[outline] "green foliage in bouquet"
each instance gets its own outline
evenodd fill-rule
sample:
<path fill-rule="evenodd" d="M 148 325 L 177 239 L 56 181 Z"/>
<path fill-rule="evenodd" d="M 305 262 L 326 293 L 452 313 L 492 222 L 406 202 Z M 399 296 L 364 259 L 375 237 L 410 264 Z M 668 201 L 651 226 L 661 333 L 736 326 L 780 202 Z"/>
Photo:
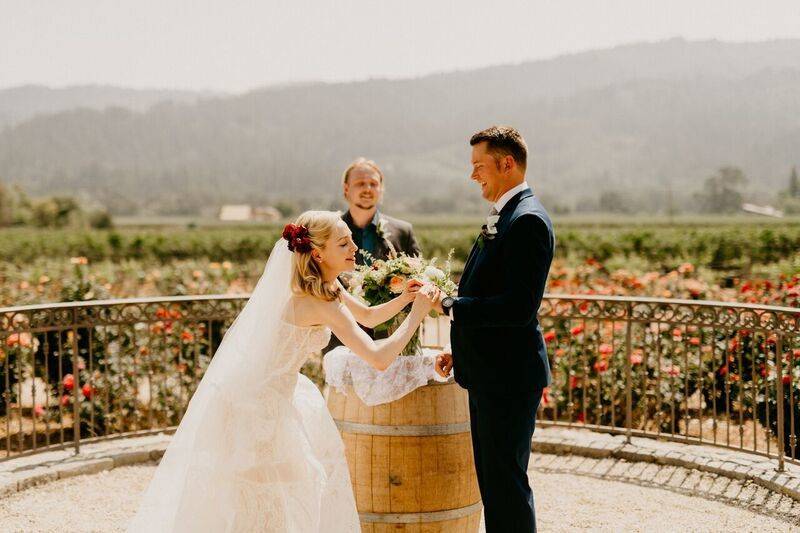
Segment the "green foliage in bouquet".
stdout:
<path fill-rule="evenodd" d="M 410 257 L 402 253 L 387 260 L 374 259 L 368 252 L 360 251 L 370 264 L 358 266 L 353 274 L 348 276 L 347 281 L 349 292 L 371 306 L 378 305 L 390 301 L 403 292 L 409 280 L 416 279 L 425 283 L 431 283 L 448 295 L 454 294 L 457 287 L 451 278 L 451 269 L 452 249 L 442 269 L 436 267 L 437 257 L 429 260 L 418 257 Z M 374 332 L 389 335 L 398 327 L 407 316 L 409 307 L 390 320 L 376 327 Z M 420 352 L 419 334 L 415 334 L 402 352 L 402 355 L 414 355 Z"/>

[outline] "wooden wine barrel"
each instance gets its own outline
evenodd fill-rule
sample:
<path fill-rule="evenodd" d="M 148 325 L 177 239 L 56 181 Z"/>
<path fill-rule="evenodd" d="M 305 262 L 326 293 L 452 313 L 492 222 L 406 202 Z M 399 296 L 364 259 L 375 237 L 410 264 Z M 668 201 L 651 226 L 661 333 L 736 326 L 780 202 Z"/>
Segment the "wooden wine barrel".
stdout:
<path fill-rule="evenodd" d="M 403 532 L 478 532 L 482 509 L 472 454 L 467 393 L 453 382 L 443 384 L 433 383 L 417 389 L 399 400 L 374 407 L 366 406 L 351 390 L 344 394 L 329 389 L 327 404 L 342 434 L 363 533 Z"/>

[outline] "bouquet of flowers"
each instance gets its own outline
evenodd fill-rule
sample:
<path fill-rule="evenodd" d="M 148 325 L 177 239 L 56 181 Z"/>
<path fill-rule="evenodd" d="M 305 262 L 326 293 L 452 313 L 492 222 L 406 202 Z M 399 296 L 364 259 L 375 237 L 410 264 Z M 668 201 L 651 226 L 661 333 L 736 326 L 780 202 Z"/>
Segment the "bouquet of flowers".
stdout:
<path fill-rule="evenodd" d="M 454 294 L 457 287 L 451 278 L 451 259 L 453 251 L 451 250 L 442 270 L 436 266 L 437 258 L 428 260 L 418 257 L 411 257 L 401 254 L 386 260 L 375 260 L 365 252 L 359 252 L 372 259 L 371 264 L 357 266 L 355 272 L 348 278 L 348 291 L 371 306 L 388 302 L 402 293 L 408 281 L 414 279 L 433 284 L 447 295 Z M 375 331 L 391 334 L 408 315 L 408 308 L 390 320 L 376 327 Z M 415 355 L 420 353 L 420 343 L 418 333 L 415 333 L 408 345 L 402 350 L 402 355 Z"/>

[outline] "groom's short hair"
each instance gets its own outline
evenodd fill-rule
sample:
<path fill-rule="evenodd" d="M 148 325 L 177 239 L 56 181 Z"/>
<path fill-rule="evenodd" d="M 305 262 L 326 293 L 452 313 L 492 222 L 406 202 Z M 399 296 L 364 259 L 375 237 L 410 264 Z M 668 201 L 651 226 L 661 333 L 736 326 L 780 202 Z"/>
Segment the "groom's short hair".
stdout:
<path fill-rule="evenodd" d="M 491 154 L 496 160 L 507 155 L 511 155 L 517 164 L 524 170 L 527 163 L 527 146 L 521 134 L 514 128 L 510 126 L 492 126 L 474 134 L 470 140 L 470 145 L 473 146 L 483 142 L 487 142 L 487 152 Z"/>
<path fill-rule="evenodd" d="M 367 168 L 374 171 L 378 175 L 380 183 L 383 184 L 384 178 L 383 173 L 376 163 L 363 157 L 359 157 L 350 164 L 345 170 L 342 177 L 343 184 L 347 183 L 352 170 L 359 167 Z"/>

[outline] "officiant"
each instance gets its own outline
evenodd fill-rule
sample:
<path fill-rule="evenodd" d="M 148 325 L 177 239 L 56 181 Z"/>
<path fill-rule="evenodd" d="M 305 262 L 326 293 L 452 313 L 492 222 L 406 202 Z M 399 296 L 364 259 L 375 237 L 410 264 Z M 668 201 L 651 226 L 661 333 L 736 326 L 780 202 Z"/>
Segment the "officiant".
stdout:
<path fill-rule="evenodd" d="M 343 214 L 342 218 L 351 230 L 353 239 L 358 248 L 366 252 L 375 259 L 387 259 L 394 253 L 404 253 L 410 256 L 419 256 L 420 249 L 413 233 L 412 225 L 408 222 L 386 215 L 378 209 L 384 193 L 384 174 L 375 162 L 361 157 L 352 162 L 343 173 L 342 180 L 343 193 L 348 205 L 348 210 Z M 357 252 L 356 260 L 358 264 L 370 263 L 369 257 Z"/>
<path fill-rule="evenodd" d="M 348 204 L 348 210 L 341 216 L 352 232 L 352 237 L 359 250 L 356 254 L 356 261 L 359 265 L 371 263 L 371 259 L 387 259 L 394 254 L 404 253 L 409 256 L 420 256 L 420 248 L 414 235 L 411 223 L 387 215 L 378 209 L 383 197 L 385 181 L 383 172 L 374 161 L 361 157 L 351 163 L 345 170 L 342 176 L 343 195 Z M 342 344 L 336 337 L 332 336 L 330 343 L 323 351 L 324 353 Z M 385 337 L 385 334 L 376 336 L 372 329 L 364 328 L 372 338 Z M 361 254 L 361 250 L 366 251 L 369 255 Z M 342 280 L 345 285 L 347 280 Z"/>

